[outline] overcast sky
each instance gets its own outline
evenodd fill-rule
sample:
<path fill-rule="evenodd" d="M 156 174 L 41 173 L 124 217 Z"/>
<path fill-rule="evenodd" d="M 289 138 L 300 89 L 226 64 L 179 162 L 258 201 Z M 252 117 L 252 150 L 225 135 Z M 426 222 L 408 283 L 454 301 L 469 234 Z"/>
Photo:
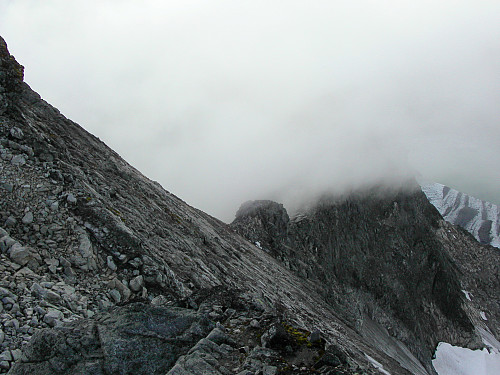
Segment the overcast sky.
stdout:
<path fill-rule="evenodd" d="M 203 0 L 154 1 L 42 1 L 0 0 L 0 34 L 6 39 L 11 53 L 25 66 L 25 80 L 46 100 L 108 144 L 136 168 L 194 206 L 228 222 L 245 199 L 275 199 L 292 207 L 297 198 L 328 190 L 339 192 L 362 184 L 391 181 L 416 174 L 423 180 L 440 182 L 500 204 L 500 0 L 343 1 Z"/>

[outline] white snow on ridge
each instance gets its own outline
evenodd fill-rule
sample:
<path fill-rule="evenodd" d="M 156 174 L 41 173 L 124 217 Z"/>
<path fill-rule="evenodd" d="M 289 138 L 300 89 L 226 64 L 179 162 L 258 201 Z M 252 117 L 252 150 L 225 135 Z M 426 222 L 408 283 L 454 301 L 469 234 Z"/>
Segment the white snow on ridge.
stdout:
<path fill-rule="evenodd" d="M 500 343 L 491 332 L 486 326 L 486 328 L 482 327 L 476 327 L 476 329 L 482 340 L 485 345 L 490 353 L 495 353 L 500 356 Z"/>
<path fill-rule="evenodd" d="M 496 205 L 470 196 L 441 184 L 435 183 L 421 185 L 421 187 L 428 199 L 438 210 L 445 220 L 453 224 L 458 225 L 470 232 L 480 243 L 488 243 L 493 246 L 500 248 L 500 208 Z"/>
<path fill-rule="evenodd" d="M 379 370 L 379 372 L 385 375 L 391 375 L 391 373 L 390 373 L 384 369 L 383 365 L 381 364 L 373 358 L 365 353 L 365 355 L 368 360 L 375 368 Z"/>
<path fill-rule="evenodd" d="M 467 300 L 472 301 L 471 297 L 471 293 L 465 290 L 462 290 L 462 291 L 465 295 L 467 299 Z"/>
<path fill-rule="evenodd" d="M 500 374 L 500 355 L 496 352 L 490 353 L 487 349 L 479 350 L 471 350 L 466 348 L 456 347 L 449 344 L 440 342 L 436 350 L 436 358 L 432 361 L 434 367 L 439 375 L 496 375 Z"/>

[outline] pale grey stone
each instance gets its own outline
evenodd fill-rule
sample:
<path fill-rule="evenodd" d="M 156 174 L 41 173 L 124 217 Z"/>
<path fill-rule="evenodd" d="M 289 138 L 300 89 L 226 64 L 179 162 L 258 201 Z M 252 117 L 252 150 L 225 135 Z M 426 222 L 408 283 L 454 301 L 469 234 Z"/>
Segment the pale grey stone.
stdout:
<path fill-rule="evenodd" d="M 6 182 L 2 182 L 1 184 L 0 182 L 0 187 L 10 193 L 13 191 L 14 187 L 14 185 L 10 183 Z"/>
<path fill-rule="evenodd" d="M 135 277 L 131 280 L 130 281 L 130 289 L 135 292 L 139 292 L 142 288 L 144 284 L 144 277 L 141 275 Z"/>
<path fill-rule="evenodd" d="M 17 241 L 8 236 L 5 236 L 0 239 L 0 251 L 4 253 L 8 251 L 12 245 L 14 245 Z"/>
<path fill-rule="evenodd" d="M 18 348 L 19 349 L 15 349 L 11 351 L 12 357 L 14 361 L 16 361 L 21 358 L 22 352 L 22 350 Z"/>
<path fill-rule="evenodd" d="M 46 162 L 53 162 L 54 158 L 52 154 L 46 152 L 41 154 L 40 155 L 39 157 L 41 161 Z"/>
<path fill-rule="evenodd" d="M 34 219 L 33 213 L 30 211 L 23 216 L 22 220 L 23 224 L 25 224 L 27 225 L 32 223 Z"/>
<path fill-rule="evenodd" d="M 10 130 L 10 132 L 11 136 L 19 140 L 21 140 L 24 138 L 24 134 L 22 130 L 23 129 L 21 129 L 17 127 L 12 127 Z"/>
<path fill-rule="evenodd" d="M 50 291 L 47 291 L 45 298 L 48 302 L 53 303 L 57 303 L 61 300 L 61 296 L 53 291 L 49 290 Z"/>
<path fill-rule="evenodd" d="M 4 224 L 5 227 L 12 227 L 16 225 L 17 221 L 13 216 L 9 216 L 6 220 Z"/>
<path fill-rule="evenodd" d="M 48 291 L 39 284 L 35 282 L 35 283 L 32 284 L 31 289 L 31 294 L 36 297 L 41 299 L 45 297 Z"/>
<path fill-rule="evenodd" d="M 22 154 L 17 154 L 19 155 L 14 155 L 11 160 L 11 164 L 19 166 L 26 164 L 26 159 L 24 155 Z"/>
<path fill-rule="evenodd" d="M 112 271 L 116 271 L 117 269 L 117 267 L 113 260 L 112 256 L 108 256 L 107 259 L 107 264 L 108 268 L 112 270 Z"/>
<path fill-rule="evenodd" d="M 2 298 L 2 303 L 5 305 L 11 305 L 15 304 L 15 302 L 14 295 L 10 296 L 7 296 Z"/>
<path fill-rule="evenodd" d="M 18 303 L 14 303 L 12 306 L 12 307 L 9 313 L 12 314 L 14 314 L 20 311 L 20 307 Z"/>
<path fill-rule="evenodd" d="M 109 293 L 112 298 L 113 299 L 115 303 L 119 303 L 121 300 L 121 296 L 120 292 L 116 289 L 112 289 Z"/>
<path fill-rule="evenodd" d="M 10 350 L 4 350 L 0 355 L 0 361 L 12 361 L 13 358 L 12 357 Z"/>
<path fill-rule="evenodd" d="M 53 327 L 58 324 L 57 323 L 57 322 L 62 320 L 64 316 L 62 312 L 58 310 L 53 308 L 49 308 L 46 314 L 44 315 L 43 320 L 46 323 L 50 326 Z"/>
<path fill-rule="evenodd" d="M 117 279 L 115 278 L 108 283 L 108 288 L 112 289 L 116 289 L 120 294 L 123 300 L 125 301 L 129 299 L 131 295 L 131 292 L 129 288 L 124 284 Z"/>
<path fill-rule="evenodd" d="M 4 370 L 8 370 L 10 367 L 10 363 L 7 361 L 0 361 L 0 369 Z"/>
<path fill-rule="evenodd" d="M 89 257 L 93 254 L 91 242 L 89 238 L 86 234 L 82 234 L 81 236 L 80 234 L 80 242 L 78 250 L 83 258 L 87 258 Z"/>
<path fill-rule="evenodd" d="M 71 267 L 71 263 L 65 258 L 61 256 L 59 259 L 59 261 L 62 267 L 66 268 L 67 267 Z"/>
<path fill-rule="evenodd" d="M 32 257 L 29 250 L 18 243 L 16 243 L 10 248 L 9 252 L 9 256 L 13 262 L 21 266 L 25 265 L 29 262 Z"/>
<path fill-rule="evenodd" d="M 309 341 L 312 343 L 316 343 L 321 341 L 321 334 L 319 330 L 316 329 L 312 331 L 309 337 Z"/>
<path fill-rule="evenodd" d="M 71 193 L 69 193 L 66 198 L 68 203 L 74 204 L 77 203 L 77 198 Z"/>
<path fill-rule="evenodd" d="M 268 365 L 264 365 L 262 372 L 263 375 L 276 375 L 278 371 L 278 368 L 275 366 Z"/>

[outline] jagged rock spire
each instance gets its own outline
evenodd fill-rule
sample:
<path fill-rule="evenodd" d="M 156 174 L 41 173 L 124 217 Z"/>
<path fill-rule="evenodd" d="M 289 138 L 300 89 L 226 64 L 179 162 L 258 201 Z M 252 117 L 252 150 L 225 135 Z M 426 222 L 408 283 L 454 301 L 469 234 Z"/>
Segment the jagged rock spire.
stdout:
<path fill-rule="evenodd" d="M 9 103 L 17 93 L 21 92 L 24 75 L 24 67 L 16 61 L 14 57 L 9 52 L 5 41 L 0 35 L 0 115 L 3 115 L 9 106 Z"/>
<path fill-rule="evenodd" d="M 20 85 L 23 81 L 24 77 L 24 67 L 16 61 L 16 59 L 9 52 L 5 41 L 0 35 L 0 84 L 2 88 L 1 91 L 18 91 Z"/>

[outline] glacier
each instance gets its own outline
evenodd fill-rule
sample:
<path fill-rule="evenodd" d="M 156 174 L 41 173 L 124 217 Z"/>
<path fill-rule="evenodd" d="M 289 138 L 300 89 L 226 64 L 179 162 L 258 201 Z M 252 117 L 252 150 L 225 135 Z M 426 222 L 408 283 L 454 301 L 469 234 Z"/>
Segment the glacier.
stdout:
<path fill-rule="evenodd" d="M 471 233 L 481 244 L 488 244 L 500 249 L 500 211 L 497 205 L 471 196 L 439 183 L 430 183 L 426 184 L 422 184 L 421 188 L 427 197 L 431 204 L 433 204 L 446 221 L 459 226 Z"/>

